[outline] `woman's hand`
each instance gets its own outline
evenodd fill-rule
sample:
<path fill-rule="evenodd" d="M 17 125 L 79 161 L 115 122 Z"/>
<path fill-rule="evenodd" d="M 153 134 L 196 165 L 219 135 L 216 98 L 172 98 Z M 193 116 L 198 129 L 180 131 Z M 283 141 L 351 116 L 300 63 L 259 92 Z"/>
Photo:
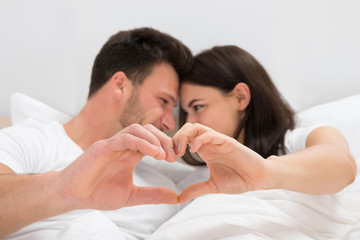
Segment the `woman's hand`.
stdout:
<path fill-rule="evenodd" d="M 219 133 L 203 125 L 197 123 L 195 124 L 187 123 L 177 132 L 173 138 L 174 144 L 176 148 L 178 156 L 182 156 L 185 152 L 188 143 L 192 152 L 197 152 L 202 159 L 206 162 L 210 172 L 210 177 L 207 181 L 195 184 L 190 186 L 183 191 L 179 197 L 179 202 L 182 203 L 204 194 L 213 193 L 241 193 L 253 190 L 262 189 L 268 177 L 268 171 L 265 160 L 258 154 L 229 136 Z"/>

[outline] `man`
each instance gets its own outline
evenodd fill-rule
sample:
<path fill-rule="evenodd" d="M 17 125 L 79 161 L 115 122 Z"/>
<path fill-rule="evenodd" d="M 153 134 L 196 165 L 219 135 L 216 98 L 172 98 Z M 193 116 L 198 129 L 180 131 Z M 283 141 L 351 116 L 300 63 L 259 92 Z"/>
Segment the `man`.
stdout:
<path fill-rule="evenodd" d="M 129 206 L 145 204 L 177 204 L 178 195 L 161 175 L 142 165 L 135 176 L 135 182 L 148 187 L 138 187 L 133 185 L 133 171 L 145 154 L 159 160 L 164 159 L 170 163 L 176 160 L 172 140 L 161 131 L 174 129 L 176 124 L 171 110 L 176 105 L 178 96 L 179 78 L 190 70 L 192 63 L 191 51 L 179 41 L 168 35 L 150 28 L 141 28 L 114 34 L 102 48 L 95 60 L 92 72 L 88 101 L 79 114 L 64 126 L 56 122 L 47 124 L 43 124 L 30 120 L 23 124 L 3 130 L 0 135 L 0 239 L 9 235 L 11 239 L 52 239 L 66 223 L 84 213 L 81 209 L 114 210 Z M 174 205 L 139 206 L 140 211 L 130 207 L 124 211 L 104 212 L 119 228 L 123 228 L 126 238 L 141 238 L 155 229 L 174 212 Z M 154 217 L 161 211 L 166 214 L 160 218 Z M 161 184 L 169 187 L 157 187 Z"/>

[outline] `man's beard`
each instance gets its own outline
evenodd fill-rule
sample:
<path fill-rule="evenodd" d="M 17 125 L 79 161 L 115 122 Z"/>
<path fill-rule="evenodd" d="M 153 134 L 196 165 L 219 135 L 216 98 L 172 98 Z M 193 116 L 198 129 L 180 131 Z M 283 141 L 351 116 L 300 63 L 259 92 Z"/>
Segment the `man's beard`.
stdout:
<path fill-rule="evenodd" d="M 127 102 L 122 114 L 120 118 L 120 122 L 124 128 L 134 123 L 137 123 L 141 125 L 144 121 L 144 111 L 142 107 L 140 106 L 138 96 L 139 95 L 137 89 L 134 89 L 128 101 Z"/>

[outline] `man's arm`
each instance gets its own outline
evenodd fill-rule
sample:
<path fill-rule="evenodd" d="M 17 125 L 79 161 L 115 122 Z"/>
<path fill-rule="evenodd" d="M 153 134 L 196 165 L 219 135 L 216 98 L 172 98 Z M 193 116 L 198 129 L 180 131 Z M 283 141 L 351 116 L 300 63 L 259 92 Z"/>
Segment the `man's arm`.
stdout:
<path fill-rule="evenodd" d="M 61 214 L 71 210 L 71 206 L 67 206 L 66 202 L 62 201 L 59 201 L 59 197 L 55 187 L 59 172 L 50 172 L 42 174 L 30 175 L 15 175 L 10 169 L 4 165 L 0 164 L 0 204 L 1 208 L 0 215 L 0 239 L 14 232 L 27 225 L 39 220 Z"/>
<path fill-rule="evenodd" d="M 176 156 L 172 149 L 173 144 L 171 139 L 152 126 L 142 126 L 135 124 L 124 129 L 109 139 L 98 141 L 91 145 L 84 153 L 65 169 L 61 171 L 30 175 L 17 175 L 4 165 L 0 165 L 0 239 L 36 221 L 58 215 L 76 209 L 88 209 L 111 210 L 118 209 L 123 207 L 144 204 L 158 204 L 163 203 L 174 204 L 178 203 L 178 195 L 174 190 L 163 187 L 138 187 L 133 185 L 132 175 L 135 167 L 144 155 L 152 156 L 157 159 L 165 159 L 169 161 L 176 161 Z"/>

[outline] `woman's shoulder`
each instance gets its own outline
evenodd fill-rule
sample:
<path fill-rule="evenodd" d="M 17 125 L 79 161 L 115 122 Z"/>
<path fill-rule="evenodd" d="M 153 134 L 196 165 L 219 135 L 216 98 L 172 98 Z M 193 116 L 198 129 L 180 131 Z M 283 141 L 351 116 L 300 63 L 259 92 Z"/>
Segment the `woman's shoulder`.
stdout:
<path fill-rule="evenodd" d="M 291 130 L 288 130 L 285 135 L 284 141 L 285 147 L 285 154 L 287 154 L 297 152 L 305 149 L 306 147 L 306 142 L 307 138 L 311 132 L 318 128 L 325 126 L 326 125 L 313 125 L 309 126 L 298 126 Z"/>

